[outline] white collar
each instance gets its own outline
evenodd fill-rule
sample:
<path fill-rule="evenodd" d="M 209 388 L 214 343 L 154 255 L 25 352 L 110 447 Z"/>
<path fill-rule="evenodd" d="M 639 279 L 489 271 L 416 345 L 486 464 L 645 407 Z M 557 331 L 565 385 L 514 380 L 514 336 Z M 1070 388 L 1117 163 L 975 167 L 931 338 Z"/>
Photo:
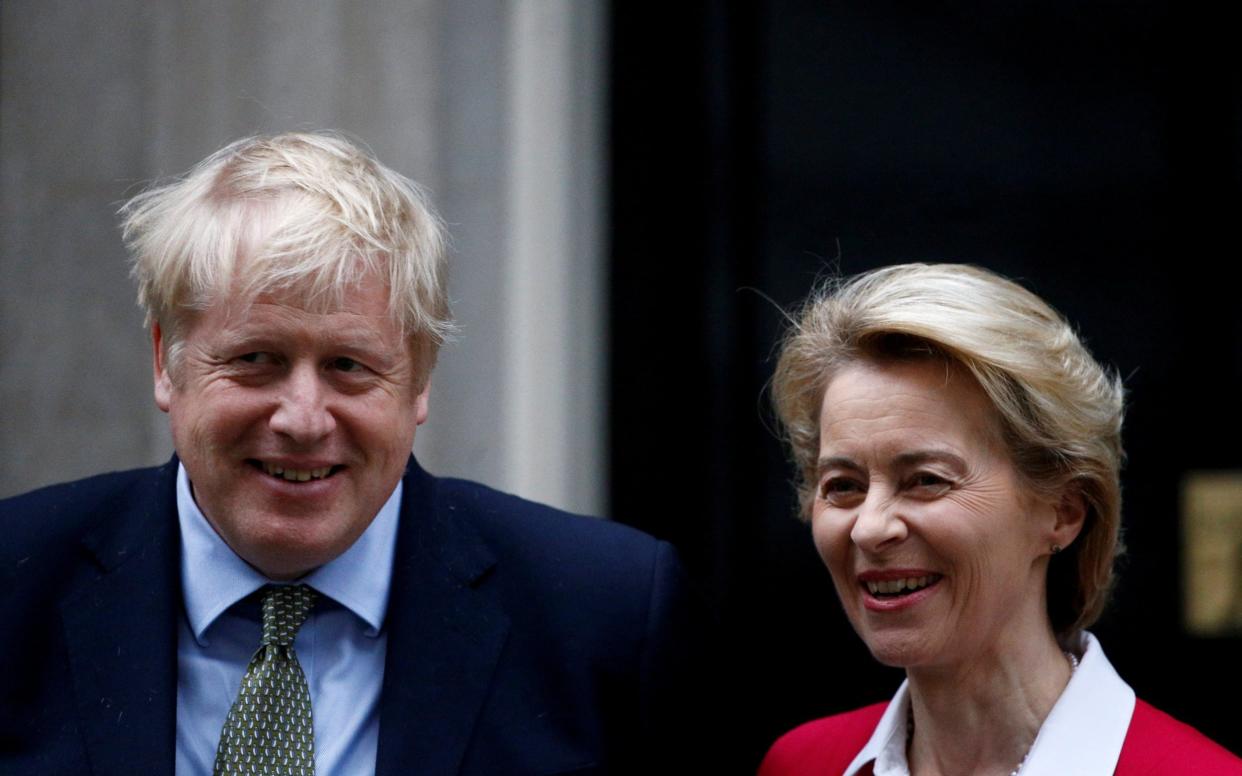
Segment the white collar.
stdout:
<path fill-rule="evenodd" d="M 1136 694 L 1117 674 L 1094 636 L 1084 632 L 1082 657 L 1068 684 L 1041 727 L 1021 772 L 1022 776 L 1060 776 L 1066 773 L 1114 773 L 1135 706 Z M 874 776 L 909 776 L 906 754 L 906 730 L 909 701 L 908 682 L 903 682 L 885 711 L 870 739 L 842 775 L 853 776 L 866 764 L 875 761 Z"/>
<path fill-rule="evenodd" d="M 205 632 L 219 616 L 237 602 L 272 581 L 249 565 L 232 551 L 212 527 L 195 503 L 185 467 L 179 463 L 176 488 L 181 540 L 181 578 L 184 604 L 190 627 L 196 641 L 202 646 L 210 644 Z M 300 580 L 350 610 L 366 623 L 365 635 L 377 637 L 384 621 L 389 595 L 403 482 L 399 480 L 394 491 L 364 532 L 344 553 Z"/>

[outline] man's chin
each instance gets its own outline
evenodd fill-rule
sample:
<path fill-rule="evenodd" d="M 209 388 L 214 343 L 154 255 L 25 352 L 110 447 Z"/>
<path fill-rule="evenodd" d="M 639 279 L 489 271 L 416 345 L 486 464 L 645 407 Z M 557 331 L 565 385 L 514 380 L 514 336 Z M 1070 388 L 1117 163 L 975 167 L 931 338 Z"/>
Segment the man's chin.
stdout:
<path fill-rule="evenodd" d="M 343 527 L 323 516 L 319 518 L 282 514 L 256 517 L 247 530 L 232 541 L 225 537 L 226 543 L 247 563 L 271 579 L 283 581 L 298 578 L 333 560 L 347 550 L 359 536 L 339 530 Z"/>
<path fill-rule="evenodd" d="M 249 547 L 246 552 L 237 553 L 251 566 L 268 578 L 278 581 L 290 581 L 300 578 L 331 561 L 342 553 L 347 546 L 338 551 L 314 545 L 304 546 L 291 543 L 280 545 L 267 545 L 260 547 Z"/>

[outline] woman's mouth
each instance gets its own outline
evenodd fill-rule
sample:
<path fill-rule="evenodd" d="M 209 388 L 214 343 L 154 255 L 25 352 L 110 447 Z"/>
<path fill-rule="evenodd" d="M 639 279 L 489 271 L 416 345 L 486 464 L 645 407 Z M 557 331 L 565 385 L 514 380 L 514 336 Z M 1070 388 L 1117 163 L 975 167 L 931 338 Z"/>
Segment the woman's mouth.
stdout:
<path fill-rule="evenodd" d="M 863 581 L 868 592 L 873 596 L 883 599 L 890 599 L 907 595 L 928 587 L 939 581 L 942 575 L 933 574 L 880 580 L 867 579 Z"/>
<path fill-rule="evenodd" d="M 857 577 L 863 592 L 862 602 L 865 609 L 879 613 L 892 613 L 905 610 L 916 606 L 926 599 L 936 594 L 938 584 L 943 580 L 944 575 L 913 567 L 912 569 L 893 569 L 864 572 Z"/>

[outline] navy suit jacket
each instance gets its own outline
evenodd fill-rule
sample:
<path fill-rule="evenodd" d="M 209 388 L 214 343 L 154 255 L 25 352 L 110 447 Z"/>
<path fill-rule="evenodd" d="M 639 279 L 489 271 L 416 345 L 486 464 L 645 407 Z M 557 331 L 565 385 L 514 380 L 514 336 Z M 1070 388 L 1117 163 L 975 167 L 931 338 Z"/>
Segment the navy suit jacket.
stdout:
<path fill-rule="evenodd" d="M 407 468 L 387 619 L 388 644 L 380 712 L 377 774 L 656 773 L 706 766 L 704 745 L 692 734 L 711 714 L 697 606 L 691 606 L 672 547 L 622 525 L 570 515 L 468 482 L 431 477 L 412 460 Z M 174 771 L 177 618 L 184 617 L 179 575 L 174 460 L 162 467 L 102 475 L 0 501 L 0 582 L 4 584 L 0 636 L 0 774 L 162 774 Z"/>

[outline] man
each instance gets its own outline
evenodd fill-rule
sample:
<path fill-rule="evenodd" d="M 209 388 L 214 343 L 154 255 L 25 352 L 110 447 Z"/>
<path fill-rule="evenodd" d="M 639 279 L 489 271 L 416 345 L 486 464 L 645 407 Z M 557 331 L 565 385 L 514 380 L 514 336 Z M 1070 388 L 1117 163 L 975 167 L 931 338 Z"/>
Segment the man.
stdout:
<path fill-rule="evenodd" d="M 155 401 L 169 417 L 176 456 L 163 467 L 104 475 L 0 501 L 5 593 L 0 640 L 0 773 L 191 774 L 258 772 L 473 774 L 670 771 L 706 753 L 688 751 L 700 692 L 691 679 L 697 664 L 679 568 L 669 547 L 622 526 L 567 515 L 469 482 L 432 478 L 410 456 L 416 428 L 427 419 L 431 368 L 451 325 L 444 284 L 442 227 L 417 187 L 342 138 L 326 134 L 290 134 L 240 140 L 204 160 L 184 178 L 140 195 L 124 207 L 124 229 L 152 339 Z"/>

